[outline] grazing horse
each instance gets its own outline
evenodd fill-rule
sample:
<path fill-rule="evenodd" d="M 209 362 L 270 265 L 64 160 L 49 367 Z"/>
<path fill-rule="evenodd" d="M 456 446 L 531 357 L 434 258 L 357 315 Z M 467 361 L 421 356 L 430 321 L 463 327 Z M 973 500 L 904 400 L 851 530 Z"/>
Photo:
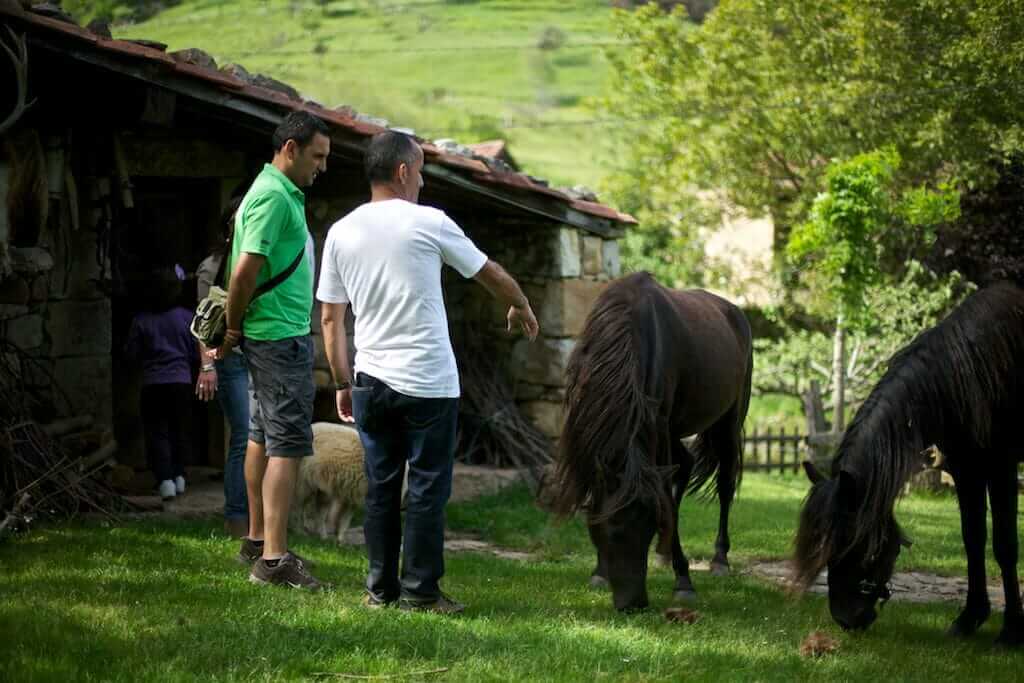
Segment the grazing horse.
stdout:
<path fill-rule="evenodd" d="M 749 402 L 752 365 L 751 327 L 738 307 L 705 291 L 675 291 L 661 286 L 647 273 L 635 273 L 611 283 L 594 304 L 567 368 L 566 414 L 555 475 L 553 510 L 564 517 L 583 509 L 599 560 L 594 574 L 611 583 L 614 606 L 620 610 L 642 609 L 648 605 L 646 586 L 648 551 L 656 532 L 659 536 L 658 553 L 670 556 L 676 577 L 673 597 L 684 600 L 696 597 L 677 527 L 679 505 L 684 493 L 700 491 L 713 475 L 720 504 L 720 520 L 712 568 L 717 573 L 728 573 L 728 515 L 742 469 L 742 428 Z M 695 435 L 688 447 L 680 439 Z"/>
<path fill-rule="evenodd" d="M 965 606 L 948 631 L 957 636 L 972 635 L 991 613 L 985 578 L 986 491 L 991 504 L 994 554 L 1002 573 L 1006 606 L 1000 644 L 1021 644 L 1024 628 L 1017 574 L 1017 470 L 1022 451 L 1017 432 L 1024 391 L 1024 290 L 1006 282 L 972 293 L 942 323 L 924 332 L 891 359 L 887 371 L 857 413 L 844 436 L 832 464 L 832 477 L 826 480 L 808 463 L 804 465 L 813 484 L 802 511 L 795 546 L 795 583 L 806 588 L 827 566 L 830 610 L 835 621 L 844 628 L 867 628 L 876 619 L 875 602 L 889 598 L 888 584 L 901 546 L 910 545 L 893 517 L 893 504 L 912 475 L 921 469 L 924 449 L 936 444 L 943 455 L 943 466 L 955 480 L 968 567 L 968 594 Z"/>

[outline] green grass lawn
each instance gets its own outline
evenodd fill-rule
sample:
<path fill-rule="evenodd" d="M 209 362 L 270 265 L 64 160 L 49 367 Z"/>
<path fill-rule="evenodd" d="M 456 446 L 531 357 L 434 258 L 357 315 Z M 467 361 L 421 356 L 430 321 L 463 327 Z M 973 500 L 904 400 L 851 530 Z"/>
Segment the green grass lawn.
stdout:
<path fill-rule="evenodd" d="M 347 104 L 433 139 L 453 137 L 466 144 L 500 136 L 510 140 L 512 153 L 530 174 L 546 177 L 561 185 L 586 184 L 596 187 L 612 160 L 602 140 L 607 130 L 598 125 L 553 125 L 562 122 L 603 118 L 587 106 L 588 99 L 601 96 L 607 68 L 601 44 L 615 40 L 608 0 L 337 0 L 325 3 L 278 0 L 257 3 L 249 0 L 187 0 L 140 24 L 115 27 L 115 37 L 152 39 L 168 43 L 171 50 L 194 46 L 213 54 L 219 64 L 234 62 L 290 83 L 308 97 L 330 107 Z M 562 43 L 557 49 L 536 49 L 544 32 L 560 32 Z"/>
<path fill-rule="evenodd" d="M 534 551 L 537 560 L 517 561 L 470 553 L 449 553 L 446 589 L 470 606 L 458 619 L 359 607 L 365 560 L 361 548 L 339 548 L 307 538 L 295 539 L 298 550 L 318 563 L 318 575 L 337 584 L 335 592 L 319 595 L 252 586 L 232 557 L 237 545 L 221 537 L 216 522 L 132 522 L 114 527 L 91 524 L 45 529 L 0 545 L 0 680 L 229 680 L 248 681 L 309 680 L 319 672 L 389 675 L 449 668 L 446 673 L 409 675 L 402 680 L 880 680 L 1017 680 L 1024 655 L 994 651 L 991 645 L 1002 619 L 994 617 L 977 639 L 966 643 L 949 641 L 942 632 L 957 610 L 953 604 L 917 605 L 891 602 L 867 634 L 842 634 L 832 624 L 822 597 L 791 598 L 769 583 L 741 575 L 717 579 L 697 572 L 701 619 L 690 626 L 668 624 L 661 615 L 672 586 L 671 571 L 655 567 L 649 580 L 653 608 L 638 615 L 620 615 L 611 610 L 609 594 L 585 588 L 594 557 L 578 521 L 553 527 L 522 489 L 450 508 L 449 526 L 504 546 Z M 750 474 L 735 507 L 732 560 L 738 571 L 755 559 L 786 557 L 805 482 L 797 478 Z M 951 498 L 915 496 L 900 504 L 900 516 L 917 542 L 899 566 L 948 573 L 963 572 L 955 503 Z M 716 507 L 686 501 L 682 512 L 685 548 L 693 558 L 711 555 Z M 840 654 L 819 660 L 803 660 L 796 651 L 801 640 L 813 629 L 824 629 L 841 640 Z"/>

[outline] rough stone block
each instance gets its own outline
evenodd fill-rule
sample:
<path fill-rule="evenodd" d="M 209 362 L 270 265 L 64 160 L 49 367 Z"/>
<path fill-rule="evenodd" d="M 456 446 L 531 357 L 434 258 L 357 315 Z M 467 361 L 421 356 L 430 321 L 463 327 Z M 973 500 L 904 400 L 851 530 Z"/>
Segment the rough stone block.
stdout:
<path fill-rule="evenodd" d="M 5 333 L 6 339 L 15 346 L 24 350 L 34 349 L 43 343 L 43 323 L 42 316 L 38 314 L 29 314 L 6 321 Z"/>
<path fill-rule="evenodd" d="M 24 315 L 28 313 L 29 309 L 26 305 L 6 304 L 0 304 L 0 320 L 6 320 L 16 318 Z"/>
<path fill-rule="evenodd" d="M 541 385 L 539 385 L 522 382 L 515 387 L 515 397 L 517 401 L 528 401 L 540 399 L 544 394 L 547 388 Z"/>
<path fill-rule="evenodd" d="M 544 435 L 554 439 L 560 436 L 564 419 L 564 412 L 561 404 L 547 401 L 531 401 L 520 404 L 521 411 Z"/>
<path fill-rule="evenodd" d="M 103 354 L 109 354 L 111 350 L 111 305 L 108 298 L 90 301 L 65 301 L 52 303 L 49 307 L 49 318 L 46 328 L 52 345 L 51 350 L 54 357 L 69 356 L 85 356 Z"/>
<path fill-rule="evenodd" d="M 12 247 L 9 251 L 12 267 L 15 272 L 27 275 L 34 275 L 52 270 L 54 261 L 50 253 L 45 249 L 38 247 Z"/>
<path fill-rule="evenodd" d="M 577 336 L 581 334 L 587 316 L 594 302 L 601 292 L 606 287 L 606 283 L 588 280 L 566 279 L 549 282 L 539 303 L 537 312 L 542 333 L 548 336 Z"/>
<path fill-rule="evenodd" d="M 0 282 L 0 304 L 9 305 L 25 305 L 29 300 L 31 293 L 31 287 L 27 281 L 19 277 L 12 277 Z"/>
<path fill-rule="evenodd" d="M 326 354 L 323 335 L 315 334 L 312 337 L 314 348 L 314 368 L 321 369 L 328 369 L 329 365 Z"/>
<path fill-rule="evenodd" d="M 603 248 L 602 239 L 596 236 L 586 235 L 583 238 L 583 273 L 587 275 L 599 275 L 603 270 Z"/>
<path fill-rule="evenodd" d="M 30 300 L 33 303 L 41 303 L 47 301 L 49 297 L 48 277 L 44 275 L 40 275 L 33 280 L 31 285 Z"/>
<path fill-rule="evenodd" d="M 578 277 L 582 274 L 581 253 L 580 244 L 581 240 L 579 232 L 573 228 L 560 228 L 558 235 L 558 241 L 557 245 L 558 261 L 557 276 L 565 278 L 572 277 Z"/>
<path fill-rule="evenodd" d="M 326 390 L 333 390 L 333 381 L 329 371 L 320 369 L 316 369 L 313 374 L 314 376 L 314 381 L 317 389 Z"/>
<path fill-rule="evenodd" d="M 619 247 L 618 242 L 613 240 L 605 240 L 602 245 L 603 265 L 603 272 L 614 279 L 621 275 L 621 269 Z"/>
<path fill-rule="evenodd" d="M 572 351 L 576 343 L 574 339 L 539 339 L 533 343 L 528 345 L 525 350 L 526 358 L 518 379 L 529 383 L 550 386 L 563 386 L 565 371 Z"/>
<path fill-rule="evenodd" d="M 70 299 L 97 299 L 100 295 L 96 282 L 101 278 L 101 267 L 96 258 L 96 236 L 94 232 L 86 230 L 80 230 L 71 234 L 71 244 L 70 242 L 72 268 L 66 283 L 63 272 L 57 273 L 51 280 L 51 295 L 55 297 L 66 297 Z"/>
<path fill-rule="evenodd" d="M 70 410 L 59 400 L 58 404 L 62 415 L 74 415 L 86 413 L 93 415 L 99 424 L 111 424 L 112 388 L 112 375 L 111 358 L 109 354 L 95 356 L 85 356 L 69 358 L 58 358 L 54 364 L 54 379 L 67 396 L 70 403 Z"/>

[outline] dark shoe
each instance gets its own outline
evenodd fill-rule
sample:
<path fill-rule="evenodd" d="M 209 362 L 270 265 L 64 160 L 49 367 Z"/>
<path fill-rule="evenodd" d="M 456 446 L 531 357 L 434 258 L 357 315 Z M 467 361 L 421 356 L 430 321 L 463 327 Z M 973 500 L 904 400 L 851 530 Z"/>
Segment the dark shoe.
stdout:
<path fill-rule="evenodd" d="M 391 607 L 396 604 L 397 600 L 385 600 L 376 596 L 368 592 L 363 596 L 362 603 L 363 606 L 370 609 L 379 609 Z"/>
<path fill-rule="evenodd" d="M 450 615 L 461 614 L 465 609 L 465 605 L 461 604 L 442 593 L 437 600 L 424 602 L 412 600 L 405 598 L 399 599 L 399 609 L 404 611 L 429 612 L 446 615 Z"/>
<path fill-rule="evenodd" d="M 268 566 L 267 562 L 261 558 L 254 563 L 250 574 L 249 581 L 256 584 L 265 585 L 269 584 L 316 591 L 329 588 L 331 586 L 322 583 L 310 574 L 305 565 L 293 554 L 288 552 L 280 559 L 275 567 Z"/>
<path fill-rule="evenodd" d="M 243 537 L 241 547 L 236 557 L 240 564 L 251 565 L 262 557 L 263 547 L 262 543 L 258 544 L 246 537 Z"/>
<path fill-rule="evenodd" d="M 241 548 L 236 558 L 241 564 L 249 565 L 253 564 L 262 557 L 263 549 L 263 543 L 258 544 L 246 537 L 243 537 Z M 298 562 L 311 569 L 315 566 L 312 562 L 288 550 L 288 554 L 295 558 Z"/>

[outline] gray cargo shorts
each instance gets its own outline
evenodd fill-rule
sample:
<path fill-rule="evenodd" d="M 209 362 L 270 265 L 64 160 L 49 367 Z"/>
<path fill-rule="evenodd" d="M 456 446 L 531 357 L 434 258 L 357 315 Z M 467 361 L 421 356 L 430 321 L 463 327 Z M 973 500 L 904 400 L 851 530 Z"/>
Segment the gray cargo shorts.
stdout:
<path fill-rule="evenodd" d="M 311 336 L 305 335 L 271 341 L 244 339 L 243 345 L 252 381 L 251 389 L 249 439 L 255 443 L 265 444 L 267 456 L 284 457 L 301 457 L 313 455 L 312 417 L 316 390 L 313 377 L 314 349 Z"/>

